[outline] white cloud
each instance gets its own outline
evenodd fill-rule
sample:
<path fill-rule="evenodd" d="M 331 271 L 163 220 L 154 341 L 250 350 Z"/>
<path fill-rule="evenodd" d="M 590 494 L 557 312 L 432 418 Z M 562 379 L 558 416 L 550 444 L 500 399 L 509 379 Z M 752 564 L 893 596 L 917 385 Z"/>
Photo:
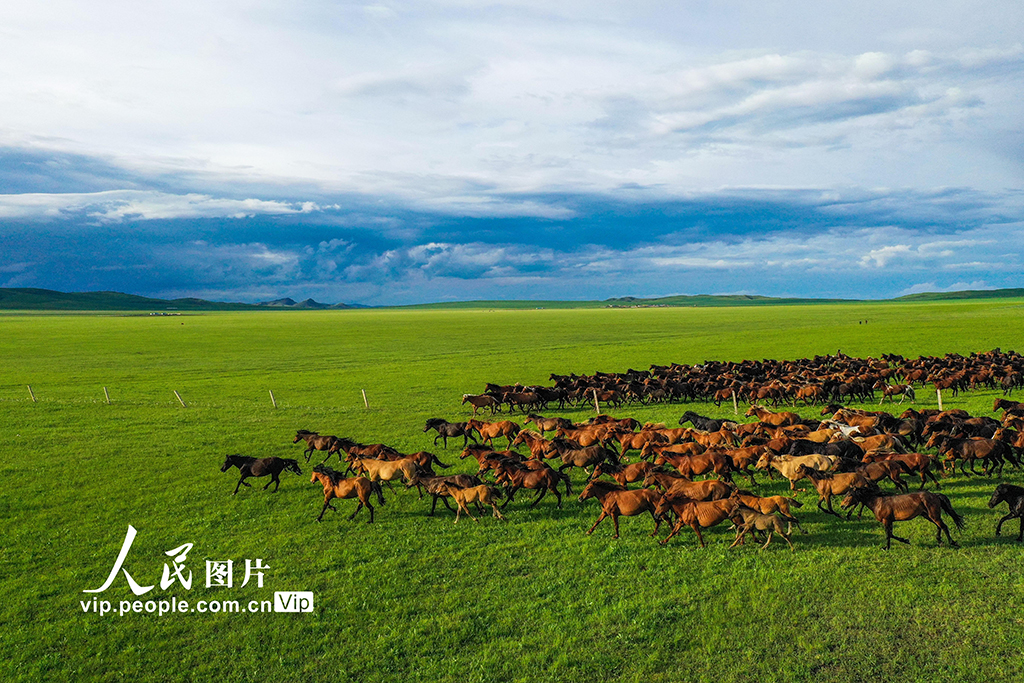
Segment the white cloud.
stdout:
<path fill-rule="evenodd" d="M 318 212 L 322 208 L 314 202 L 294 203 L 253 199 L 237 200 L 198 194 L 179 195 L 150 191 L 120 190 L 94 193 L 0 194 L 0 218 L 17 219 L 42 219 L 66 217 L 72 214 L 82 214 L 91 220 L 104 223 L 137 220 L 189 218 L 242 218 L 259 214 L 280 215 Z"/>

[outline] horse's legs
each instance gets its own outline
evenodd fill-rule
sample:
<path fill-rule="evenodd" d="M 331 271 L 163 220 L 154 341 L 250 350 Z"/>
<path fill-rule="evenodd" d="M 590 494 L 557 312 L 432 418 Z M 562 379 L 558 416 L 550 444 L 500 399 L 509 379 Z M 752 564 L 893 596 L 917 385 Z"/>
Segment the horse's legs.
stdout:
<path fill-rule="evenodd" d="M 695 532 L 698 538 L 701 548 L 705 548 L 706 545 L 702 536 L 699 523 L 695 520 L 690 526 Z"/>
<path fill-rule="evenodd" d="M 603 509 L 596 522 L 593 525 L 586 533 L 586 535 L 590 535 L 594 531 L 598 525 L 607 515 L 607 514 Z"/>
<path fill-rule="evenodd" d="M 664 545 L 681 530 L 683 524 L 683 520 L 681 514 L 677 520 L 670 532 L 668 536 L 659 543 L 662 545 Z"/>
<path fill-rule="evenodd" d="M 356 515 L 364 506 L 364 503 L 361 499 L 354 512 L 348 518 L 348 520 L 353 520 Z M 368 500 L 366 504 L 368 505 Z"/>
<path fill-rule="evenodd" d="M 767 531 L 767 539 L 765 543 L 761 548 L 762 550 L 766 549 L 769 545 L 773 537 L 773 529 L 769 528 Z"/>
<path fill-rule="evenodd" d="M 530 506 L 531 508 L 536 506 L 540 501 L 547 493 L 547 488 L 542 488 L 540 494 Z M 556 493 L 557 495 L 557 490 Z"/>
<path fill-rule="evenodd" d="M 252 486 L 248 483 L 244 481 L 246 477 L 244 475 L 239 481 L 234 492 L 233 491 L 233 495 L 236 495 L 238 491 L 240 486 L 244 484 L 248 487 Z"/>
<path fill-rule="evenodd" d="M 557 484 L 552 486 L 551 490 L 556 497 L 557 501 L 556 507 L 561 509 L 562 499 L 560 494 L 557 489 Z"/>
<path fill-rule="evenodd" d="M 324 501 L 325 502 L 320 514 L 316 520 L 317 522 L 321 522 L 324 514 L 328 508 L 330 508 L 335 511 L 337 510 L 330 503 L 329 499 Z"/>
<path fill-rule="evenodd" d="M 618 515 L 614 510 L 611 514 L 612 521 L 614 526 L 615 532 L 612 538 L 617 540 L 619 537 L 619 532 Z"/>
<path fill-rule="evenodd" d="M 737 533 L 733 543 L 728 548 L 732 548 L 738 545 L 744 545 L 743 540 L 749 529 L 748 525 L 742 525 L 737 529 Z"/>
<path fill-rule="evenodd" d="M 502 521 L 506 521 L 504 517 L 502 516 L 495 503 L 492 500 L 491 505 L 493 512 L 493 516 Z"/>

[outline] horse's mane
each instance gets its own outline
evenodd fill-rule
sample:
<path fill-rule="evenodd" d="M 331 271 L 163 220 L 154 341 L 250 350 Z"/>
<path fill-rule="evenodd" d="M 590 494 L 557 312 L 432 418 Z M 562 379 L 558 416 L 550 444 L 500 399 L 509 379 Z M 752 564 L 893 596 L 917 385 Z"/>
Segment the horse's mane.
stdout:
<path fill-rule="evenodd" d="M 334 470 L 331 468 L 322 464 L 320 464 L 313 468 L 314 472 L 326 475 L 329 479 L 332 486 L 337 484 L 344 480 L 343 474 Z"/>
<path fill-rule="evenodd" d="M 318 436 L 319 434 L 318 432 L 302 429 L 297 430 L 297 436 Z"/>
<path fill-rule="evenodd" d="M 428 428 L 433 427 L 440 425 L 446 424 L 449 422 L 443 418 L 431 418 L 426 421 L 426 425 Z"/>
<path fill-rule="evenodd" d="M 605 480 L 593 479 L 587 485 L 595 485 L 610 491 L 617 490 L 621 490 L 623 491 L 628 490 L 626 486 L 621 485 L 615 482 L 610 482 Z"/>

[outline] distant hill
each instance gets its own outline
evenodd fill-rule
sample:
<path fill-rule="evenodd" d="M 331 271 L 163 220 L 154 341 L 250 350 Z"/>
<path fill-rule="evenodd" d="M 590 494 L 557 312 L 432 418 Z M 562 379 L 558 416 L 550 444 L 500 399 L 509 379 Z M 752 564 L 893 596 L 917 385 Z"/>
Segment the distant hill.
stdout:
<path fill-rule="evenodd" d="M 297 303 L 290 299 L 283 299 L 257 304 L 222 302 L 213 302 L 195 298 L 184 298 L 168 300 L 107 291 L 68 293 L 45 289 L 25 288 L 0 288 L 0 310 L 108 311 L 212 311 L 261 310 L 269 308 L 306 310 L 364 308 L 358 305 L 340 304 L 332 305 L 322 304 L 310 299 Z"/>
<path fill-rule="evenodd" d="M 149 311 L 156 312 L 179 311 L 288 310 L 334 310 L 371 308 L 357 304 L 324 304 L 309 298 L 298 303 L 289 297 L 253 304 L 207 301 L 195 298 L 166 300 L 108 291 L 68 293 L 44 289 L 22 288 L 0 288 L 0 310 L 107 311 Z M 716 307 L 832 304 L 853 303 L 864 300 L 842 299 L 782 298 L 752 295 L 681 295 L 655 298 L 621 297 L 598 301 L 535 300 L 485 300 L 421 304 L 388 308 L 427 309 L 532 309 L 676 307 Z M 1007 298 L 1024 298 L 1024 288 L 912 294 L 883 301 L 904 302 Z"/>

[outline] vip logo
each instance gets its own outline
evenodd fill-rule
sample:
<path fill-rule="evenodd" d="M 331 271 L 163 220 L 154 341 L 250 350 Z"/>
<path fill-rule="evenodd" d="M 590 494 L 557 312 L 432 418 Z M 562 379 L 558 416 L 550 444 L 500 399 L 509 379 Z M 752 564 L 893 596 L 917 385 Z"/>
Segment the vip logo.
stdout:
<path fill-rule="evenodd" d="M 291 612 L 295 613 L 304 612 L 312 612 L 314 603 L 313 597 L 313 593 L 308 591 L 276 591 L 274 601 L 274 612 Z"/>

